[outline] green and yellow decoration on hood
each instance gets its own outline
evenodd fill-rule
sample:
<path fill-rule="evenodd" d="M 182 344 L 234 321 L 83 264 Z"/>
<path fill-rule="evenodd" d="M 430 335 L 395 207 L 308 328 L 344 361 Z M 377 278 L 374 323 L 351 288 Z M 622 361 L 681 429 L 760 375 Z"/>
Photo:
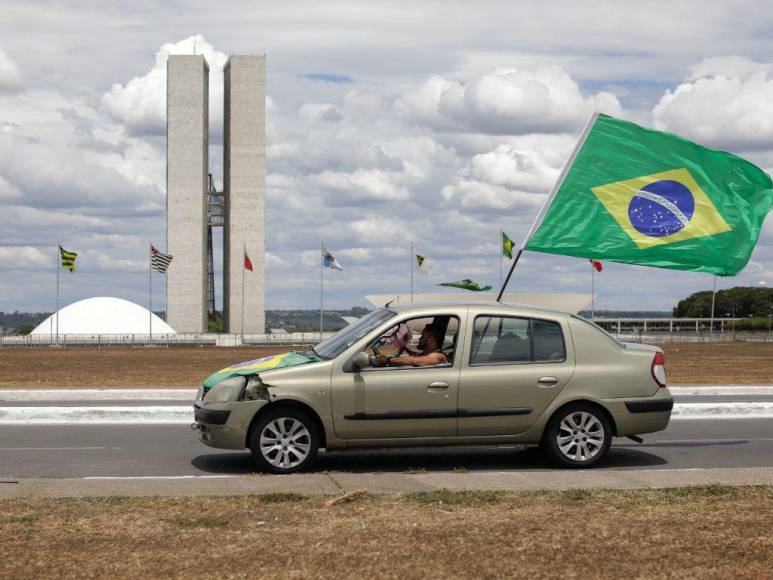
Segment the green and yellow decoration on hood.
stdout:
<path fill-rule="evenodd" d="M 319 357 L 298 352 L 288 352 L 282 354 L 269 356 L 232 365 L 221 370 L 211 375 L 204 381 L 203 385 L 205 389 L 209 389 L 226 379 L 233 376 L 247 376 L 274 369 L 283 368 L 321 361 Z"/>

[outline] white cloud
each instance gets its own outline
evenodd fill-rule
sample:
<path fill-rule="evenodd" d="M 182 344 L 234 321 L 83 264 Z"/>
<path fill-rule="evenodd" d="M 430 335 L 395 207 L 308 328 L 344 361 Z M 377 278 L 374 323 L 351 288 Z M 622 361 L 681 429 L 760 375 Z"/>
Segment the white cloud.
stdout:
<path fill-rule="evenodd" d="M 329 103 L 304 103 L 299 110 L 299 116 L 302 118 L 313 121 L 319 120 L 323 121 L 334 122 L 340 121 L 343 117 L 343 113 L 336 105 Z"/>
<path fill-rule="evenodd" d="M 16 63 L 5 51 L 0 48 L 0 92 L 14 92 L 21 88 L 21 77 L 18 65 Z"/>
<path fill-rule="evenodd" d="M 439 130 L 454 130 L 486 133 L 495 135 L 563 132 L 575 130 L 582 127 L 594 110 L 614 115 L 621 115 L 621 105 L 615 96 L 607 92 L 584 96 L 576 82 L 557 65 L 542 65 L 530 69 L 500 68 L 467 82 L 450 81 L 440 77 L 432 77 L 417 90 L 399 99 L 395 104 L 396 111 L 406 117 Z"/>
<path fill-rule="evenodd" d="M 55 255 L 55 251 L 53 247 L 46 253 L 39 248 L 28 246 L 12 246 L 8 247 L 0 247 L 0 270 L 20 270 L 24 271 L 29 270 L 52 269 L 54 265 Z"/>
<path fill-rule="evenodd" d="M 458 179 L 452 184 L 445 186 L 442 190 L 442 195 L 446 202 L 451 203 L 467 210 L 478 211 L 489 209 L 497 210 L 514 209 L 523 209 L 528 210 L 539 207 L 543 202 L 546 196 L 542 194 L 528 193 L 474 180 L 463 179 Z"/>
<path fill-rule="evenodd" d="M 748 59 L 737 57 L 725 57 L 705 60 L 691 68 L 690 81 L 681 84 L 673 90 L 667 90 L 653 110 L 656 128 L 675 132 L 709 146 L 736 150 L 773 149 L 773 63 L 756 63 Z"/>
<path fill-rule="evenodd" d="M 408 190 L 392 182 L 396 175 L 376 169 L 369 170 L 359 169 L 351 173 L 325 171 L 310 177 L 310 181 L 322 188 L 338 194 L 331 203 L 348 205 L 359 200 L 370 200 L 395 201 L 408 200 L 410 196 Z"/>
<path fill-rule="evenodd" d="M 518 149 L 510 145 L 501 145 L 492 151 L 482 154 L 475 155 L 471 160 L 469 166 L 469 174 L 477 180 L 531 192 L 543 192 L 549 190 L 557 178 L 561 170 L 557 167 L 550 166 L 535 150 Z"/>
<path fill-rule="evenodd" d="M 107 111 L 134 133 L 141 134 L 164 134 L 166 125 L 166 74 L 168 55 L 189 54 L 196 54 L 204 55 L 209 67 L 209 103 L 210 125 L 218 135 L 222 131 L 223 91 L 223 67 L 227 59 L 226 55 L 214 49 L 202 35 L 195 35 L 178 42 L 164 44 L 156 54 L 154 67 L 143 76 L 133 78 L 125 84 L 117 83 L 113 84 L 108 92 L 103 95 L 102 102 Z"/>

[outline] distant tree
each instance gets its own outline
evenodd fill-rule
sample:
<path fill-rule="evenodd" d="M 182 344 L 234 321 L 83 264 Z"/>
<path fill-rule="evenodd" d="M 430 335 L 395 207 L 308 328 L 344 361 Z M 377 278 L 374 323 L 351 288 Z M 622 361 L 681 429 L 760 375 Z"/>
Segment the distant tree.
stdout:
<path fill-rule="evenodd" d="M 35 324 L 25 324 L 19 328 L 19 334 L 22 335 L 29 335 L 36 326 Z"/>
<path fill-rule="evenodd" d="M 718 291 L 716 295 L 715 314 L 716 318 L 723 318 L 729 316 L 733 316 L 737 318 L 758 317 L 767 317 L 773 307 L 773 289 L 769 288 L 749 287 L 735 287 L 730 289 Z M 702 291 L 695 293 L 680 301 L 673 310 L 674 317 L 683 318 L 709 317 L 711 313 L 712 291 Z"/>

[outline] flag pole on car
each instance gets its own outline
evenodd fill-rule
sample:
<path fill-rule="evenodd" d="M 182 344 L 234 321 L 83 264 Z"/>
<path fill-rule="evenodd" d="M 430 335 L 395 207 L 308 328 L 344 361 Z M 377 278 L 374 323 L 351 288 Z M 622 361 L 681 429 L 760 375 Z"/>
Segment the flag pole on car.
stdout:
<path fill-rule="evenodd" d="M 764 219 L 773 207 L 773 179 L 759 167 L 733 154 L 710 149 L 673 134 L 646 128 L 624 120 L 594 113 L 572 154 L 521 246 L 499 295 L 500 300 L 518 261 L 524 250 L 671 269 L 711 273 L 721 276 L 734 276 L 745 267 L 758 240 Z"/>
<path fill-rule="evenodd" d="M 497 298 L 497 302 L 501 302 L 505 290 L 518 263 L 520 258 L 524 251 L 528 242 L 541 223 L 544 218 L 546 213 L 560 188 L 567 174 L 598 117 L 600 113 L 594 112 L 584 129 L 569 159 L 563 169 L 546 200 L 523 240 L 514 258 L 511 266 L 499 292 Z"/>

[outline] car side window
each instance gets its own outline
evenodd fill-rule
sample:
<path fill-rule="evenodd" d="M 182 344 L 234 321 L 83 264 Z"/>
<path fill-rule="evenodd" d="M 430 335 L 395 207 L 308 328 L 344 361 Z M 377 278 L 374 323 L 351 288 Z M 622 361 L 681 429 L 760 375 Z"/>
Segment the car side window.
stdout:
<path fill-rule="evenodd" d="M 453 315 L 438 315 L 421 317 L 405 320 L 396 325 L 369 342 L 365 352 L 371 356 L 371 361 L 375 357 L 382 356 L 388 358 L 406 356 L 421 356 L 426 347 L 422 342 L 422 331 L 428 327 L 434 329 L 437 342 L 437 352 L 441 352 L 445 358 L 443 365 L 453 365 L 457 343 L 459 324 L 459 318 Z M 382 361 L 381 363 L 371 367 L 372 369 L 395 368 Z M 401 368 L 411 368 L 409 365 Z"/>
<path fill-rule="evenodd" d="M 565 360 L 566 356 L 564 341 L 560 325 L 556 322 L 552 321 L 533 319 L 531 323 L 534 351 L 534 362 L 553 362 Z"/>
<path fill-rule="evenodd" d="M 478 316 L 475 320 L 470 361 L 471 365 L 544 362 L 559 362 L 565 360 L 565 350 L 562 331 L 558 323 L 546 320 L 512 317 Z"/>

